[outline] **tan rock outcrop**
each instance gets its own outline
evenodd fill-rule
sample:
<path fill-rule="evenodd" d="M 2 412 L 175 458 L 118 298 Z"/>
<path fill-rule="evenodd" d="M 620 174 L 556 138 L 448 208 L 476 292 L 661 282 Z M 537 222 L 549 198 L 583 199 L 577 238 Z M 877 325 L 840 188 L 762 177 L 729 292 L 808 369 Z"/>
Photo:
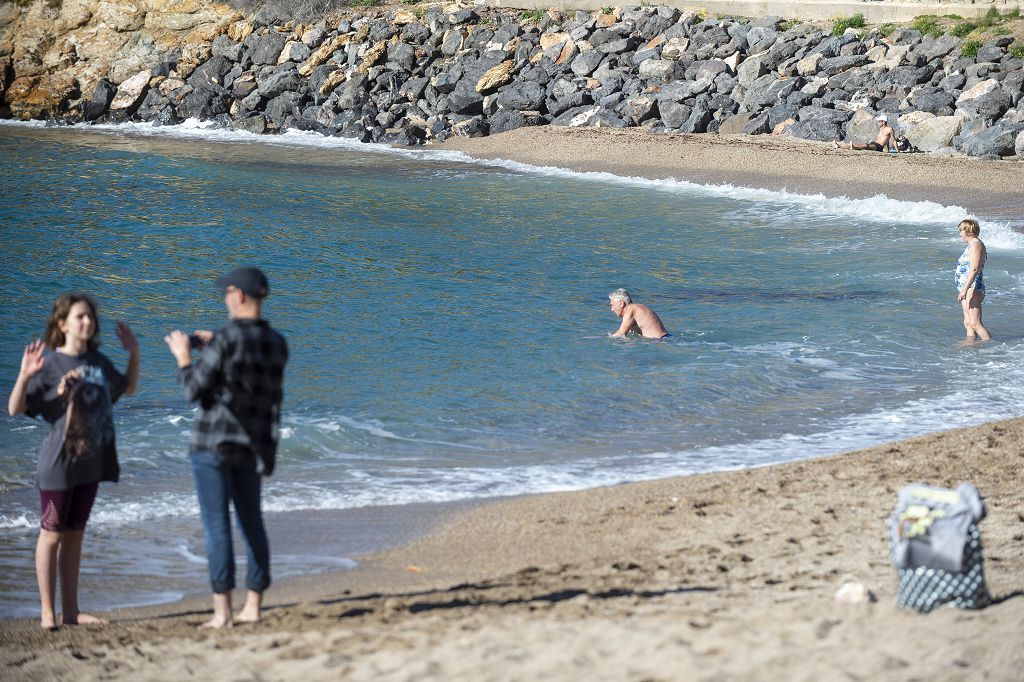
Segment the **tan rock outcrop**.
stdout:
<path fill-rule="evenodd" d="M 26 77 L 18 78 L 13 81 L 5 94 L 13 116 L 22 120 L 39 119 L 66 112 L 70 101 L 78 98 L 80 91 L 78 80 L 66 74 L 54 74 L 41 77 Z"/>
<path fill-rule="evenodd" d="M 241 21 L 243 16 L 225 4 L 194 0 L 64 0 L 57 9 L 44 2 L 35 2 L 23 8 L 7 3 L 0 4 L 0 55 L 8 56 L 8 77 L 18 81 L 18 86 L 0 90 L 0 104 L 7 104 L 14 116 L 25 117 L 35 111 L 51 113 L 72 109 L 80 97 L 90 97 L 98 81 L 105 76 L 117 84 L 165 59 L 174 51 L 181 50 L 181 71 L 187 74 L 210 55 L 210 44 L 217 36 L 230 30 L 243 38 L 252 23 Z"/>

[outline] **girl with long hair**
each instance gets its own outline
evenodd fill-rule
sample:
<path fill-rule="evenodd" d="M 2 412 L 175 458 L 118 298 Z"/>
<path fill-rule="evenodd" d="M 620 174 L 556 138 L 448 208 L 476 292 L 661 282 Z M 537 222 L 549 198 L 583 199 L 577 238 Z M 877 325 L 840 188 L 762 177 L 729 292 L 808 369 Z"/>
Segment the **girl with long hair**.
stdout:
<path fill-rule="evenodd" d="M 79 611 L 77 589 L 84 531 L 100 481 L 117 481 L 119 475 L 111 406 L 123 394 L 135 394 L 139 375 L 139 346 L 127 324 L 117 321 L 117 334 L 130 359 L 125 373 L 118 371 L 108 357 L 99 351 L 99 324 L 97 304 L 90 295 L 72 291 L 57 298 L 47 323 L 45 341 L 37 339 L 24 348 L 19 374 L 9 399 L 8 409 L 12 417 L 22 413 L 45 420 L 51 425 L 38 454 L 37 479 L 41 506 L 40 529 L 35 558 L 41 605 L 41 626 L 48 629 L 58 626 L 55 601 L 58 574 L 61 587 L 61 623 L 69 625 L 107 622 Z"/>

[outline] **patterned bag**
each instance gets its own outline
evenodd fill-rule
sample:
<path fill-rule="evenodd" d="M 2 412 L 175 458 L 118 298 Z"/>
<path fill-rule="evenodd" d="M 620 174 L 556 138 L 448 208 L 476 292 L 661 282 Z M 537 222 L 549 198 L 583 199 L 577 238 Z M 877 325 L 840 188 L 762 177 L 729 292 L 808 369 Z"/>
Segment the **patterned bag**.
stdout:
<path fill-rule="evenodd" d="M 981 609 L 992 601 L 984 578 L 981 536 L 976 524 L 986 515 L 981 497 L 974 485 L 964 483 L 952 490 L 912 484 L 900 491 L 898 504 L 888 523 L 891 558 L 896 568 L 899 579 L 896 605 L 926 613 L 943 604 L 950 604 L 958 608 Z"/>

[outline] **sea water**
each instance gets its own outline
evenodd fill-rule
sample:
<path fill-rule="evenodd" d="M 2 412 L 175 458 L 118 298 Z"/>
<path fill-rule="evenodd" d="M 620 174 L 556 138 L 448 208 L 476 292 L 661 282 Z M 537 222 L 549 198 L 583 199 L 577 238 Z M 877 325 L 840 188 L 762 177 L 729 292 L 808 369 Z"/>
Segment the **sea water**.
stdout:
<path fill-rule="evenodd" d="M 963 246 L 955 229 L 964 208 L 887 199 L 851 200 L 533 168 L 504 162 L 477 163 L 452 152 L 390 150 L 302 133 L 259 138 L 192 125 L 162 129 L 136 125 L 82 130 L 0 125 L 0 384 L 13 386 L 24 345 L 41 334 L 53 299 L 68 288 L 90 290 L 100 301 L 103 350 L 122 368 L 127 356 L 113 332 L 117 318 L 131 325 L 143 350 L 140 392 L 117 403 L 115 417 L 123 480 L 101 488 L 87 534 L 81 602 L 93 609 L 173 600 L 206 589 L 202 542 L 186 452 L 194 408 L 183 399 L 163 337 L 171 330 L 217 329 L 226 315 L 212 279 L 238 264 L 258 264 L 272 282 L 264 313 L 290 342 L 279 466 L 264 488 L 277 577 L 346 569 L 355 555 L 398 540 L 408 524 L 360 534 L 360 509 L 421 509 L 429 503 L 574 489 L 807 458 L 1018 414 L 1024 393 L 1023 241 L 1018 222 L 981 218 L 989 254 L 985 319 L 997 342 L 965 346 L 952 272 Z M 0 616 L 27 616 L 38 609 L 31 552 L 39 525 L 34 463 L 45 423 L 0 417 Z M 662 341 L 610 338 L 619 321 L 609 310 L 607 293 L 620 286 L 656 310 L 673 336 Z"/>

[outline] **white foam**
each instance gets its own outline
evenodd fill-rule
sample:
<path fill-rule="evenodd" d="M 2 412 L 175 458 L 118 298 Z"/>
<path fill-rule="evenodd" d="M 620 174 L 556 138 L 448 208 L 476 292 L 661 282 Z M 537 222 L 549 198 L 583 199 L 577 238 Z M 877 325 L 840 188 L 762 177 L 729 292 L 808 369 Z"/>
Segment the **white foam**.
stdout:
<path fill-rule="evenodd" d="M 1024 234 L 1014 229 L 1012 224 L 1008 221 L 990 221 L 982 223 L 982 230 L 981 237 L 988 250 L 1017 250 L 1024 249 Z"/>
<path fill-rule="evenodd" d="M 38 526 L 38 517 L 31 519 L 28 514 L 23 513 L 19 515 L 0 515 L 0 529 L 31 528 Z"/>
<path fill-rule="evenodd" d="M 946 206 L 930 201 L 907 201 L 892 199 L 883 194 L 861 199 L 854 199 L 843 196 L 829 198 L 821 194 L 800 194 L 784 190 L 770 190 L 725 184 L 700 184 L 674 178 L 656 179 L 615 175 L 611 173 L 574 171 L 568 168 L 532 165 L 504 159 L 478 159 L 457 151 L 433 149 L 401 148 L 380 144 L 364 143 L 341 137 L 331 137 L 310 131 L 288 130 L 278 135 L 261 135 L 219 127 L 214 122 L 189 119 L 175 126 L 155 126 L 149 123 L 97 124 L 78 124 L 67 127 L 75 130 L 229 143 L 251 143 L 350 150 L 366 153 L 381 153 L 425 160 L 455 162 L 503 169 L 519 173 L 629 185 L 692 195 L 714 196 L 747 202 L 770 202 L 797 206 L 817 214 L 825 214 L 891 224 L 916 224 L 955 223 L 968 216 L 967 209 L 957 206 Z M 22 122 L 2 121 L 6 125 L 19 125 L 39 128 L 45 125 L 39 122 Z"/>

